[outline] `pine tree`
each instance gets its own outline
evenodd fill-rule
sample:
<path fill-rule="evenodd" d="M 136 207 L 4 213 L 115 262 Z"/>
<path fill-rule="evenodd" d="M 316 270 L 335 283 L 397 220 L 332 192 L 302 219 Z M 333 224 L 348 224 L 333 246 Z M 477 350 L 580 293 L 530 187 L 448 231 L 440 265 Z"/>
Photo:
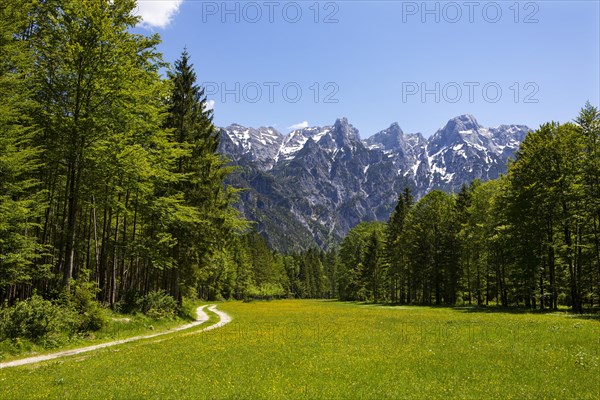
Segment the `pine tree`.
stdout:
<path fill-rule="evenodd" d="M 394 303 L 399 301 L 404 303 L 405 293 L 404 289 L 405 287 L 406 275 L 403 249 L 403 245 L 401 241 L 405 220 L 412 205 L 413 199 L 409 188 L 405 188 L 405 190 L 400 194 L 395 208 L 386 226 L 385 256 L 387 265 L 387 278 L 391 301 Z"/>
<path fill-rule="evenodd" d="M 207 105 L 207 100 L 203 89 L 196 84 L 197 78 L 186 50 L 175 63 L 174 68 L 169 74 L 172 89 L 170 94 L 166 128 L 171 129 L 174 140 L 180 145 L 184 153 L 177 161 L 175 171 L 180 179 L 167 190 L 174 196 L 180 194 L 185 205 L 190 207 L 190 213 L 174 223 L 171 229 L 176 242 L 172 250 L 175 263 L 170 281 L 172 295 L 181 301 L 181 290 L 183 286 L 192 287 L 196 284 L 195 279 L 198 270 L 206 266 L 208 259 L 215 251 L 223 246 L 225 240 L 240 223 L 235 212 L 231 208 L 232 190 L 224 188 L 223 179 L 232 170 L 225 166 L 225 161 L 216 152 L 218 145 L 218 135 L 212 123 L 212 112 Z"/>
<path fill-rule="evenodd" d="M 327 286 L 327 298 L 336 298 L 338 294 L 337 291 L 337 276 L 339 268 L 339 257 L 338 253 L 336 249 L 332 249 L 327 252 L 325 257 L 324 268 L 324 273 L 326 278 Z"/>
<path fill-rule="evenodd" d="M 461 189 L 457 195 L 456 202 L 457 221 L 460 226 L 459 239 L 461 247 L 461 255 L 460 259 L 464 273 L 464 279 L 463 289 L 466 289 L 469 305 L 472 305 L 472 276 L 471 272 L 472 262 L 472 241 L 470 237 L 470 232 L 467 228 L 469 219 L 469 208 L 471 204 L 472 191 L 477 182 L 476 180 L 470 186 L 465 184 L 461 185 Z"/>
<path fill-rule="evenodd" d="M 445 193 L 434 190 L 421 199 L 411 210 L 406 220 L 405 241 L 407 255 L 409 262 L 408 267 L 411 275 L 408 289 L 410 293 L 409 300 L 431 305 L 432 299 L 436 304 L 447 303 L 452 304 L 455 300 L 455 293 L 460 275 L 458 264 L 456 222 L 454 197 Z"/>

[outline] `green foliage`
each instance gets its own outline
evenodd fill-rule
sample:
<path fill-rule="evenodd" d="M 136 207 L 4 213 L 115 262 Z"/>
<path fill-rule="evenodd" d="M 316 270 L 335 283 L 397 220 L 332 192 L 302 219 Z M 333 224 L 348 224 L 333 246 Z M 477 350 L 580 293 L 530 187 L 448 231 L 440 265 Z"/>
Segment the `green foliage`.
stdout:
<path fill-rule="evenodd" d="M 182 198 L 190 212 L 184 219 L 180 209 L 170 215 L 175 217 L 168 227 L 169 232 L 176 241 L 171 250 L 175 269 L 174 277 L 176 281 L 171 284 L 170 292 L 181 304 L 181 289 L 185 287 L 195 287 L 199 284 L 205 286 L 205 297 L 214 299 L 221 294 L 213 281 L 226 269 L 226 258 L 221 250 L 226 239 L 230 239 L 231 235 L 245 226 L 230 205 L 235 196 L 235 191 L 222 185 L 225 178 L 232 170 L 224 165 L 226 161 L 216 152 L 219 143 L 217 133 L 212 123 L 212 110 L 208 109 L 203 89 L 197 85 L 195 72 L 188 53 L 184 51 L 169 73 L 169 82 L 171 90 L 167 105 L 168 109 L 165 127 L 172 130 L 172 136 L 175 142 L 183 151 L 171 169 L 178 179 L 165 186 L 164 190 L 168 195 Z M 211 272 L 201 270 L 215 264 L 210 261 L 222 264 L 220 270 Z"/>
<path fill-rule="evenodd" d="M 406 220 L 407 228 L 404 235 L 409 262 L 409 271 L 413 285 L 409 302 L 415 302 L 427 304 L 454 304 L 456 296 L 459 273 L 458 268 L 457 229 L 454 197 L 439 191 L 432 191 L 417 203 L 411 210 Z"/>
<path fill-rule="evenodd" d="M 81 2 L 76 0 L 46 1 L 15 0 L 0 6 L 0 300 L 16 301 L 25 299 L 36 289 L 50 298 L 60 293 L 83 320 L 78 330 L 96 330 L 103 325 L 102 309 L 95 305 L 95 299 L 114 308 L 148 292 L 164 290 L 181 303 L 183 294 L 201 293 L 207 298 L 231 297 L 238 272 L 226 245 L 247 226 L 231 205 L 238 193 L 222 183 L 231 170 L 217 152 L 218 140 L 201 86 L 197 86 L 195 72 L 185 52 L 164 80 L 159 73 L 166 66 L 157 50 L 160 38 L 130 32 L 140 19 L 134 15 L 134 0 Z M 97 287 L 84 287 L 87 280 L 97 282 Z"/>
<path fill-rule="evenodd" d="M 405 229 L 405 221 L 414 201 L 409 188 L 406 188 L 403 193 L 399 196 L 397 204 L 391 215 L 386 227 L 386 233 L 384 251 L 385 262 L 387 278 L 387 288 L 389 292 L 390 301 L 394 303 L 401 301 L 405 301 L 405 296 L 406 280 L 408 276 L 407 269 L 407 259 L 405 250 L 402 242 Z"/>
<path fill-rule="evenodd" d="M 278 299 L 284 297 L 286 293 L 284 289 L 281 284 L 276 284 L 266 283 L 259 286 L 260 287 L 251 286 L 248 288 L 246 293 L 247 295 L 246 300 L 254 300 L 258 299 L 265 300 Z"/>
<path fill-rule="evenodd" d="M 13 307 L 1 309 L 0 321 L 0 338 L 7 338 L 11 339 L 24 338 L 37 342 L 47 339 L 51 334 L 55 334 L 65 330 L 70 330 L 71 320 L 72 316 L 61 307 L 47 300 L 38 295 L 34 295 L 24 301 L 20 301 Z"/>
<path fill-rule="evenodd" d="M 351 230 L 340 246 L 340 271 L 338 275 L 338 292 L 341 299 L 346 300 L 379 300 L 379 296 L 382 278 L 381 274 L 382 270 L 383 254 L 381 247 L 384 241 L 386 224 L 376 222 L 363 222 Z"/>
<path fill-rule="evenodd" d="M 90 282 L 84 279 L 77 281 L 72 294 L 67 293 L 63 299 L 63 304 L 72 309 L 77 314 L 77 332 L 91 332 L 100 330 L 107 324 L 107 317 L 105 311 L 96 300 L 96 296 L 99 290 L 95 282 Z"/>
<path fill-rule="evenodd" d="M 598 224 L 597 193 L 594 188 L 598 177 L 587 168 L 597 156 L 593 146 L 600 136 L 600 131 L 597 127 L 598 113 L 588 104 L 581 113 L 579 120 L 582 125 L 552 123 L 543 125 L 536 131 L 527 136 L 509 170 L 509 184 L 506 197 L 507 203 L 508 234 L 517 239 L 515 246 L 515 266 L 511 275 L 519 290 L 517 294 L 528 307 L 558 307 L 559 292 L 568 288 L 570 293 L 568 304 L 581 313 L 585 298 L 592 304 L 600 302 L 599 282 L 600 260 L 598 253 Z M 594 288 L 587 294 L 584 288 Z"/>
<path fill-rule="evenodd" d="M 137 302 L 140 311 L 154 319 L 162 319 L 164 318 L 173 319 L 179 310 L 179 306 L 176 300 L 164 291 L 160 290 L 158 291 L 152 291 L 140 298 Z"/>
<path fill-rule="evenodd" d="M 30 9 L 31 3 L 21 0 L 0 5 L 0 301 L 4 298 L 3 289 L 10 285 L 21 284 L 30 284 L 32 279 L 40 276 L 32 266 L 42 248 L 32 233 L 38 226 L 36 219 L 42 214 L 43 204 L 35 174 L 38 167 L 39 148 L 33 142 L 34 129 L 28 116 L 36 107 L 29 99 L 30 91 L 28 79 L 31 66 L 31 52 L 20 37 L 27 26 L 26 14 Z"/>
<path fill-rule="evenodd" d="M 70 337 L 77 333 L 88 333 L 100 330 L 106 325 L 107 321 L 106 313 L 95 300 L 95 284 L 79 282 L 72 293 L 63 293 L 59 302 L 48 301 L 36 294 L 26 300 L 17 302 L 14 306 L 2 308 L 0 312 L 0 341 L 4 338 L 13 339 L 27 339 L 45 346 L 67 341 Z"/>

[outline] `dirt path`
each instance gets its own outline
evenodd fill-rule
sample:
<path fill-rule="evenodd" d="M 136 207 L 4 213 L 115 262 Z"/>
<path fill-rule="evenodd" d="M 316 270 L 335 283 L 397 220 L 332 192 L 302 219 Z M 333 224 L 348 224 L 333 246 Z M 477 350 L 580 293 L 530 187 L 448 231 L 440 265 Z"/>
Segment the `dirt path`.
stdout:
<path fill-rule="evenodd" d="M 229 315 L 222 311 L 216 309 L 216 305 L 212 305 L 208 307 L 208 309 L 219 316 L 220 320 L 219 322 L 206 328 L 202 330 L 202 332 L 207 331 L 214 329 L 219 328 L 230 322 L 231 322 L 232 318 Z"/>
<path fill-rule="evenodd" d="M 117 345 L 145 339 L 148 339 L 188 329 L 199 325 L 209 320 L 209 315 L 203 310 L 208 306 L 199 306 L 196 311 L 197 318 L 196 321 L 174 328 L 164 331 L 147 335 L 142 335 L 81 348 L 62 351 L 50 354 L 37 356 L 1 363 L 0 364 L 0 369 L 35 363 L 79 354 Z M 219 328 L 230 322 L 231 318 L 228 314 L 216 309 L 216 305 L 212 305 L 207 308 L 220 317 L 220 321 L 197 332 L 203 332 Z"/>

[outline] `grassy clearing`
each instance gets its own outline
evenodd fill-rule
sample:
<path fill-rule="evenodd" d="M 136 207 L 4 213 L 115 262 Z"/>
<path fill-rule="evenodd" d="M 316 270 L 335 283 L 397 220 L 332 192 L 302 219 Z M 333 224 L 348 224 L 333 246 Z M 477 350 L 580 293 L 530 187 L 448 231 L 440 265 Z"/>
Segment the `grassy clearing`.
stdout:
<path fill-rule="evenodd" d="M 0 371 L 0 398 L 103 398 L 127 399 L 166 398 L 472 398 L 551 398 L 596 399 L 600 393 L 598 375 L 600 371 L 600 324 L 598 320 L 569 317 L 564 314 L 532 314 L 489 312 L 423 307 L 383 307 L 321 301 L 274 301 L 250 303 L 223 303 L 218 307 L 234 317 L 234 321 L 222 328 L 205 333 L 181 332 L 156 340 L 147 340 L 74 357 Z"/>
<path fill-rule="evenodd" d="M 22 358 L 92 345 L 165 330 L 193 321 L 196 317 L 196 308 L 202 304 L 198 302 L 185 301 L 181 312 L 174 318 L 153 319 L 142 313 L 124 314 L 113 312 L 108 309 L 104 310 L 108 322 L 98 331 L 76 335 L 65 342 L 65 338 L 61 338 L 54 343 L 50 342 L 43 346 L 24 339 L 0 341 L 0 362 L 4 362 Z"/>

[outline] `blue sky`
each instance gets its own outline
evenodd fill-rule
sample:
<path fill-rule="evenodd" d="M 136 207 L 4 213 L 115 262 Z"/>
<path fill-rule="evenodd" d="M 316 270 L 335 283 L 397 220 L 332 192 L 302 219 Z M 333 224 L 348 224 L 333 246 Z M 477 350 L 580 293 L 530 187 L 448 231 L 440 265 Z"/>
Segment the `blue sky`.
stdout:
<path fill-rule="evenodd" d="M 186 46 L 191 56 L 200 82 L 204 83 L 214 105 L 216 125 L 223 126 L 235 122 L 248 126 L 273 126 L 284 134 L 293 126 L 332 124 L 337 117 L 346 116 L 365 138 L 397 121 L 405 132 L 421 132 L 428 137 L 455 115 L 472 113 L 484 127 L 514 122 L 534 128 L 549 120 L 564 122 L 573 119 L 587 99 L 600 106 L 600 1 L 475 1 L 471 2 L 351 1 L 262 1 L 250 2 L 151 0 L 139 2 L 139 12 L 145 20 L 136 30 L 141 33 L 159 33 L 163 41 L 160 47 L 166 61 L 174 62 Z"/>

